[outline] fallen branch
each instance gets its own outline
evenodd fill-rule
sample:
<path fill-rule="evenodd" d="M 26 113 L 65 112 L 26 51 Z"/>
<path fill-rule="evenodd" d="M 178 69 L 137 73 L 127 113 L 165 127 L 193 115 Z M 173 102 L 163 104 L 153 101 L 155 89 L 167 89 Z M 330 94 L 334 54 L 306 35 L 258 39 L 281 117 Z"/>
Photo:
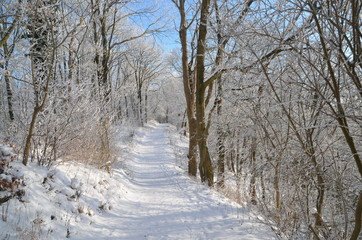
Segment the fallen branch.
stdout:
<path fill-rule="evenodd" d="M 1 198 L 0 199 L 0 205 L 2 205 L 2 204 L 7 202 L 8 201 L 13 198 L 13 195 L 11 195 Z"/>

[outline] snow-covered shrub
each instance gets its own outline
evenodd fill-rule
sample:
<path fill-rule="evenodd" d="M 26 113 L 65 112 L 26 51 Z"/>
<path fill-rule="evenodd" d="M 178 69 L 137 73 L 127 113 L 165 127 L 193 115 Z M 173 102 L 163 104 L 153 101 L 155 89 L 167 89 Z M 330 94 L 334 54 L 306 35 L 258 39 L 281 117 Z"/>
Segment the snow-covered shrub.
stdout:
<path fill-rule="evenodd" d="M 17 155 L 14 153 L 11 147 L 3 145 L 0 145 L 0 204 L 8 201 L 13 197 L 21 198 L 24 194 L 24 190 L 20 188 L 23 184 L 23 175 L 17 170 L 12 167 L 9 163 L 15 160 Z"/>

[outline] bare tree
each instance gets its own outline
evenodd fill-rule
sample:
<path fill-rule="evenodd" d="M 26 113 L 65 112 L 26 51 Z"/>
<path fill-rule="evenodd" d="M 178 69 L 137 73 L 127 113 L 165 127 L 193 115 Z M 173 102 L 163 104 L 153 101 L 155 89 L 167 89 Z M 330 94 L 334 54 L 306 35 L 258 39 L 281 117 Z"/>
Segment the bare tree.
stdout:
<path fill-rule="evenodd" d="M 148 110 L 147 105 L 148 91 L 150 83 L 153 80 L 159 75 L 162 70 L 162 62 L 156 59 L 159 55 L 153 48 L 152 46 L 138 42 L 137 47 L 139 49 L 130 50 L 126 56 L 127 61 L 132 70 L 134 79 L 136 84 L 136 90 L 138 102 L 138 114 L 139 120 L 142 126 L 147 122 L 147 118 Z"/>
<path fill-rule="evenodd" d="M 3 55 L 4 63 L 1 64 L 4 74 L 3 76 L 5 81 L 7 97 L 7 101 L 9 117 L 11 121 L 14 121 L 13 98 L 13 93 L 11 85 L 11 71 L 9 67 L 10 61 L 11 56 L 14 52 L 16 42 L 18 42 L 20 37 L 18 23 L 20 18 L 21 2 L 15 3 L 3 2 L 0 7 L 1 11 L 0 18 L 1 23 L 0 30 L 0 46 L 3 50 Z M 9 11 L 11 8 L 13 12 Z"/>
<path fill-rule="evenodd" d="M 31 142 L 39 113 L 44 109 L 48 97 L 50 82 L 52 81 L 54 72 L 53 70 L 55 61 L 56 51 L 58 44 L 55 35 L 55 5 L 51 2 L 41 1 L 37 1 L 30 7 L 27 10 L 29 35 L 31 46 L 30 54 L 32 66 L 32 84 L 35 101 L 35 105 L 30 123 L 25 145 L 23 156 L 23 164 L 27 166 L 30 152 Z"/>
<path fill-rule="evenodd" d="M 197 175 L 197 125 L 195 113 L 195 86 L 196 88 L 195 79 L 191 68 L 193 64 L 194 56 L 189 57 L 188 38 L 188 31 L 196 19 L 196 13 L 188 23 L 187 18 L 188 13 L 185 6 L 186 0 L 172 0 L 178 9 L 180 16 L 179 37 L 180 37 L 182 53 L 182 73 L 183 85 L 186 103 L 186 108 L 189 130 L 188 166 L 188 171 L 189 175 L 193 176 Z"/>

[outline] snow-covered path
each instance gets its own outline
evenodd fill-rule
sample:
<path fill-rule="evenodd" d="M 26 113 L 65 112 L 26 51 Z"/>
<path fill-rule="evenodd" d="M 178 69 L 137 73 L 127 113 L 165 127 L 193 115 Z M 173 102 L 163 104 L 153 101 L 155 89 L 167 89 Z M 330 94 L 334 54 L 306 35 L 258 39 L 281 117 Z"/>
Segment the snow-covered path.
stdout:
<path fill-rule="evenodd" d="M 127 192 L 111 210 L 98 217 L 88 232 L 79 233 L 73 238 L 90 239 L 122 239 L 129 240 L 152 239 L 156 240 L 167 239 L 205 239 L 209 240 L 214 239 L 242 239 L 249 240 L 274 239 L 272 231 L 265 225 L 259 223 L 251 218 L 246 210 L 238 205 L 232 204 L 223 197 L 187 177 L 182 170 L 177 167 L 175 158 L 168 135 L 167 125 L 153 123 L 148 126 L 148 130 L 138 132 L 136 137 L 132 162 L 127 164 L 132 170 L 126 185 Z M 124 182 L 125 176 L 123 171 L 114 169 L 114 178 Z"/>

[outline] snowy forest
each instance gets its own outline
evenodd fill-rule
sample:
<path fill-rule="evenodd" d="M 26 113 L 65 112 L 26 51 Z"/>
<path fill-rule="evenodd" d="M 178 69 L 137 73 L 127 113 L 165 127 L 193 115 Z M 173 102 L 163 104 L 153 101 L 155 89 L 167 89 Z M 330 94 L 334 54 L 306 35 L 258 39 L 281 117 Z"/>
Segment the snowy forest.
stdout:
<path fill-rule="evenodd" d="M 143 135 L 153 140 L 155 149 L 163 156 L 167 143 L 171 145 L 183 175 L 207 189 L 218 193 L 235 203 L 257 212 L 259 219 L 272 233 L 268 237 L 240 238 L 235 239 L 357 240 L 362 237 L 362 0 L 53 0 L 0 0 L 0 206 L 2 210 L 0 222 L 0 239 L 87 239 L 79 229 L 77 236 L 70 226 L 82 220 L 58 217 L 59 226 L 64 224 L 64 233 L 54 234 L 43 225 L 44 221 L 56 221 L 37 212 L 26 218 L 21 218 L 23 206 L 32 201 L 37 202 L 42 195 L 30 197 L 31 188 L 30 177 L 42 177 L 39 186 L 49 195 L 55 185 L 54 176 L 87 169 L 115 179 L 115 172 L 132 170 L 132 161 L 125 160 L 125 147 L 133 138 L 141 140 Z M 153 238 L 145 233 L 143 238 L 107 237 L 93 239 L 234 239 L 230 231 L 226 236 L 206 235 Z M 77 181 L 85 181 L 86 175 L 69 181 L 69 189 L 74 190 L 77 214 L 89 218 L 96 214 L 79 207 L 81 195 Z M 171 140 L 160 143 L 164 135 L 147 135 L 146 129 L 163 130 L 172 135 Z M 28 231 L 8 227 L 28 221 Z M 100 209 L 112 212 L 111 204 L 101 204 Z M 184 196 L 197 195 L 196 187 Z M 113 184 L 125 184 L 125 177 Z M 177 173 L 164 171 L 168 177 Z M 144 151 L 151 147 L 145 144 Z"/>

